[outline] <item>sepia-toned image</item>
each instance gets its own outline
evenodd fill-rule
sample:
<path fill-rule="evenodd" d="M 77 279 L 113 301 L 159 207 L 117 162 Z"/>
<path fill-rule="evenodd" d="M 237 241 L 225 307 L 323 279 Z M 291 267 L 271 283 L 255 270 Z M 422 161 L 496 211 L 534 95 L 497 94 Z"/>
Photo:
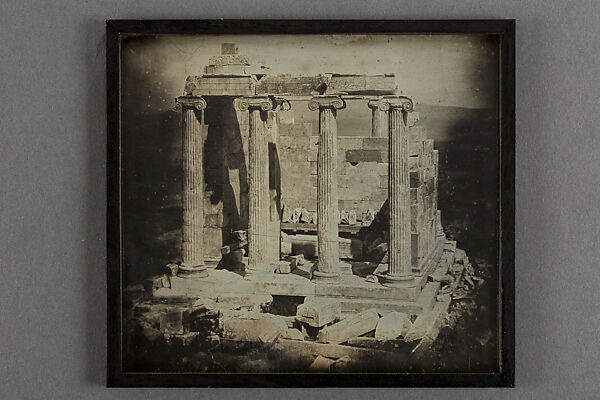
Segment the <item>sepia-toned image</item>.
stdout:
<path fill-rule="evenodd" d="M 500 235 L 500 42 L 498 36 L 474 34 L 413 34 L 177 35 L 133 35 L 120 40 L 120 117 L 122 364 L 124 373 L 495 373 L 501 370 Z"/>

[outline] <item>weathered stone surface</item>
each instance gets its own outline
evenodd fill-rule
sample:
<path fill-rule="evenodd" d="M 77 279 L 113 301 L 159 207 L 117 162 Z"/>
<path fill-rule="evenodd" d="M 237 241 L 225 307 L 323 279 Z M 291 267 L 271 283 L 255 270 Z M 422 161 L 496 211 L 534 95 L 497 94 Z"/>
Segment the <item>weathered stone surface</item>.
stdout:
<path fill-rule="evenodd" d="M 286 223 L 286 222 L 290 222 L 292 221 L 292 217 L 293 211 L 290 207 L 286 205 L 282 205 L 282 213 L 281 222 Z"/>
<path fill-rule="evenodd" d="M 301 255 L 295 255 L 290 257 L 291 260 L 290 265 L 291 269 L 293 270 L 303 265 L 304 265 L 305 262 L 304 255 L 300 254 Z"/>
<path fill-rule="evenodd" d="M 170 276 L 174 276 L 173 277 L 177 276 L 177 274 L 179 266 L 178 264 L 170 263 L 169 265 L 168 263 L 166 267 L 169 268 L 170 272 Z"/>
<path fill-rule="evenodd" d="M 356 225 L 357 223 L 357 215 L 355 210 L 350 210 L 348 213 L 348 224 L 351 225 Z"/>
<path fill-rule="evenodd" d="M 382 360 L 391 353 L 375 350 L 335 344 L 327 344 L 309 341 L 302 341 L 290 340 L 281 338 L 275 345 L 276 349 L 284 351 L 291 356 L 299 358 L 305 357 L 308 354 L 313 356 L 320 355 L 324 357 L 336 360 L 346 357 L 353 359 L 363 359 L 366 357 L 377 357 Z"/>
<path fill-rule="evenodd" d="M 406 334 L 412 325 L 408 314 L 397 312 L 390 312 L 379 320 L 375 332 L 375 338 L 377 339 L 388 340 L 395 339 Z"/>
<path fill-rule="evenodd" d="M 375 212 L 371 209 L 367 209 L 367 211 L 363 213 L 362 225 L 364 226 L 368 226 L 372 223 L 375 218 Z"/>
<path fill-rule="evenodd" d="M 421 339 L 417 346 L 412 350 L 414 355 L 418 356 L 430 349 L 433 343 L 439 334 L 442 322 L 447 314 L 451 299 L 444 299 L 444 300 L 437 302 L 435 306 L 431 312 L 422 315 L 423 319 L 420 328 L 413 333 L 413 329 L 412 328 L 406 336 L 410 339 L 417 338 Z M 416 319 L 415 326 L 418 321 L 419 318 Z"/>
<path fill-rule="evenodd" d="M 232 65 L 250 65 L 250 61 L 248 57 L 243 55 L 233 54 L 223 54 L 216 56 L 211 56 L 209 59 L 209 65 L 219 66 Z"/>
<path fill-rule="evenodd" d="M 262 309 L 267 307 L 273 301 L 273 297 L 268 294 L 260 295 L 262 294 L 245 294 L 227 293 L 225 294 L 221 294 L 217 296 L 217 301 L 218 305 L 224 305 L 236 309 L 260 311 Z"/>
<path fill-rule="evenodd" d="M 339 344 L 344 342 L 353 337 L 359 336 L 374 330 L 376 327 L 379 320 L 379 315 L 375 309 L 370 309 L 357 314 L 351 315 L 341 321 L 326 327 L 321 330 L 318 335 L 318 342 Z"/>
<path fill-rule="evenodd" d="M 284 319 L 278 316 L 270 314 L 254 312 L 247 312 L 228 310 L 221 310 L 219 319 L 220 327 L 223 333 L 224 338 L 240 341 L 271 343 L 284 334 L 288 328 Z"/>
<path fill-rule="evenodd" d="M 163 312 L 160 317 L 160 331 L 167 334 L 173 334 L 180 335 L 184 333 L 183 320 L 183 309 L 178 309 L 180 310 L 175 310 Z"/>
<path fill-rule="evenodd" d="M 440 325 L 448 309 L 450 303 L 450 299 L 444 299 L 443 301 L 437 302 L 431 311 L 419 315 L 412 326 L 407 333 L 404 338 L 408 342 L 424 339 L 427 336 L 432 343 L 439 332 Z"/>
<path fill-rule="evenodd" d="M 232 76 L 206 75 L 204 76 L 191 76 L 187 78 L 185 89 L 187 95 L 209 96 L 214 95 L 224 96 L 255 95 L 255 82 L 252 76 Z"/>
<path fill-rule="evenodd" d="M 345 155 L 345 160 L 348 162 L 383 162 L 387 159 L 383 156 L 381 151 L 377 150 L 366 150 L 360 149 L 362 150 L 346 150 Z"/>
<path fill-rule="evenodd" d="M 295 208 L 292 214 L 292 216 L 291 221 L 294 223 L 299 223 L 300 221 L 301 216 L 302 212 L 302 208 Z"/>
<path fill-rule="evenodd" d="M 204 299 L 199 299 L 193 302 L 190 308 L 191 311 L 202 310 L 212 311 L 217 309 L 217 303 L 213 300 L 209 298 L 202 298 Z"/>
<path fill-rule="evenodd" d="M 301 213 L 299 220 L 300 223 L 311 223 L 313 217 L 312 213 L 307 210 L 306 208 L 302 208 Z"/>
<path fill-rule="evenodd" d="M 282 236 L 282 254 L 291 254 L 298 255 L 303 254 L 305 258 L 313 258 L 318 256 L 318 243 L 317 236 L 304 234 L 294 234 Z M 355 238 L 342 238 L 338 238 L 339 244 L 338 249 L 340 258 L 351 259 L 360 258 L 362 255 L 362 240 Z M 290 246 L 291 243 L 291 250 L 287 250 Z"/>
<path fill-rule="evenodd" d="M 347 210 L 341 210 L 340 213 L 339 224 L 348 224 L 349 222 L 348 216 L 349 217 Z"/>
<path fill-rule="evenodd" d="M 283 75 L 276 75 L 266 76 L 260 80 L 256 87 L 256 94 L 304 95 L 309 95 L 317 91 L 317 88 L 324 84 L 327 80 L 324 75 L 314 76 L 294 76 L 285 74 Z"/>
<path fill-rule="evenodd" d="M 344 92 L 350 94 L 394 94 L 397 88 L 394 74 L 378 75 L 364 75 L 342 74 L 321 75 L 313 76 L 296 76 L 285 74 L 280 75 L 268 75 L 259 81 L 256 88 L 256 94 L 305 95 L 312 95 L 321 93 L 335 93 Z"/>
<path fill-rule="evenodd" d="M 315 359 L 313 363 L 309 366 L 309 370 L 314 371 L 320 371 L 322 372 L 329 371 L 330 366 L 335 363 L 335 360 L 318 355 Z"/>
<path fill-rule="evenodd" d="M 297 309 L 296 319 L 309 325 L 315 327 L 321 327 L 335 320 L 341 313 L 341 308 L 340 303 L 334 300 L 326 299 L 306 298 L 305 302 L 299 305 Z"/>
<path fill-rule="evenodd" d="M 282 336 L 282 338 L 286 339 L 295 340 L 304 340 L 304 335 L 300 330 L 293 328 L 289 328 Z"/>
<path fill-rule="evenodd" d="M 397 89 L 396 79 L 394 74 L 368 75 L 340 74 L 334 72 L 329 80 L 326 93 L 338 93 L 343 92 L 351 94 L 394 94 Z"/>
<path fill-rule="evenodd" d="M 292 269 L 290 263 L 285 261 L 280 261 L 277 265 L 275 272 L 279 274 L 287 274 L 291 273 Z"/>
<path fill-rule="evenodd" d="M 163 275 L 154 276 L 145 280 L 144 281 L 144 291 L 149 294 L 153 294 L 157 290 L 163 288 L 170 288 L 170 280 L 167 275 L 163 274 Z"/>
<path fill-rule="evenodd" d="M 221 54 L 224 55 L 231 55 L 238 54 L 238 48 L 236 44 L 237 43 L 222 43 L 221 46 Z"/>
<path fill-rule="evenodd" d="M 294 328 L 296 323 L 296 317 L 294 316 L 281 316 L 281 317 L 286 323 L 289 329 L 290 328 Z"/>
<path fill-rule="evenodd" d="M 417 303 L 421 305 L 424 312 L 430 311 L 433 307 L 435 303 L 436 299 L 436 295 L 439 291 L 440 287 L 440 282 L 427 282 L 423 288 L 417 299 Z"/>
<path fill-rule="evenodd" d="M 439 266 L 429 277 L 432 281 L 436 282 L 440 282 L 444 281 L 445 278 L 448 270 L 448 268 L 444 268 L 443 266 Z"/>

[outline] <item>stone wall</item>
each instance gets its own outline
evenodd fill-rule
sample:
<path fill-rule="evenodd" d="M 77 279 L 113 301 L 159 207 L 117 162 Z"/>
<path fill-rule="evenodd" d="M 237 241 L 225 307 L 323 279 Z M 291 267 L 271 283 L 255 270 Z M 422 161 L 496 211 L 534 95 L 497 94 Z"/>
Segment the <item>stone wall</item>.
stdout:
<path fill-rule="evenodd" d="M 219 247 L 230 241 L 230 231 L 247 228 L 248 214 L 248 113 L 234 110 L 231 97 L 214 97 L 207 100 L 206 121 L 210 128 L 205 150 L 206 154 L 205 242 L 207 257 L 219 257 Z M 317 170 L 318 112 L 309 112 L 305 100 L 292 101 L 292 110 L 267 113 L 267 132 L 269 140 L 271 210 L 271 226 L 268 232 L 275 242 L 279 240 L 279 221 L 283 204 L 292 208 L 301 207 L 313 212 L 317 210 Z M 338 160 L 337 164 L 339 205 L 340 210 L 355 211 L 360 220 L 368 208 L 378 212 L 387 200 L 388 174 L 388 138 L 370 137 L 370 120 L 364 120 L 365 136 L 344 136 L 344 128 L 338 128 Z M 433 140 L 426 138 L 425 130 L 417 125 L 410 129 L 410 169 L 411 185 L 413 266 L 427 255 L 435 236 L 435 216 L 437 208 L 437 174 L 438 160 L 437 151 L 433 151 Z M 357 119 L 355 114 L 344 115 L 343 110 L 338 113 L 338 127 L 344 127 L 344 119 Z M 365 105 L 365 116 L 370 117 L 370 113 Z"/>

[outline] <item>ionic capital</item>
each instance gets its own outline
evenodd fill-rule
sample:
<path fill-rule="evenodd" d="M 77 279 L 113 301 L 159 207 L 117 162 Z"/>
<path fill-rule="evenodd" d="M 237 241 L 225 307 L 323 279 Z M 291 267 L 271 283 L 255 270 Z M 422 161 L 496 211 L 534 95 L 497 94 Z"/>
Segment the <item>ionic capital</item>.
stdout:
<path fill-rule="evenodd" d="M 271 111 L 275 109 L 276 105 L 273 99 L 264 96 L 256 97 L 242 97 L 234 99 L 234 106 L 236 110 L 243 111 L 247 111 L 252 108 L 258 108 L 264 111 Z"/>
<path fill-rule="evenodd" d="M 388 108 L 391 109 L 400 109 L 406 112 L 413 112 L 414 106 L 412 99 L 404 96 L 391 96 L 387 97 L 384 97 L 378 101 L 389 103 Z"/>
<path fill-rule="evenodd" d="M 412 112 L 414 107 L 412 99 L 402 96 L 392 96 L 371 100 L 368 103 L 369 108 L 373 109 L 377 109 L 381 111 L 388 111 L 391 109 L 397 109 L 399 108 L 403 111 L 408 112 Z"/>
<path fill-rule="evenodd" d="M 191 109 L 201 111 L 205 109 L 207 105 L 206 100 L 200 97 L 190 96 L 180 96 L 175 99 L 176 103 L 174 107 L 174 111 L 180 111 L 183 109 Z"/>
<path fill-rule="evenodd" d="M 323 96 L 316 96 L 311 99 L 308 104 L 309 110 L 314 111 L 325 108 L 340 109 L 345 108 L 346 104 L 342 98 L 338 96 L 329 96 L 325 95 Z"/>
<path fill-rule="evenodd" d="M 380 99 L 369 100 L 368 105 L 369 108 L 378 110 L 383 111 L 388 111 L 390 108 L 390 104 L 389 102 L 385 100 L 380 98 Z"/>

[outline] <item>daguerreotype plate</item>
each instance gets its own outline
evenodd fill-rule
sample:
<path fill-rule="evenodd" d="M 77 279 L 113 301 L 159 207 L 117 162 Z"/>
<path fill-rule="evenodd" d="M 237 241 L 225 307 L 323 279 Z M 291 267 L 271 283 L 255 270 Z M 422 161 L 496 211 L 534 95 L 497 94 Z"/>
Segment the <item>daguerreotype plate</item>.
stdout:
<path fill-rule="evenodd" d="M 514 20 L 431 21 L 302 21 L 280 20 L 114 21 L 107 22 L 108 134 L 108 386 L 513 386 L 514 372 Z"/>

